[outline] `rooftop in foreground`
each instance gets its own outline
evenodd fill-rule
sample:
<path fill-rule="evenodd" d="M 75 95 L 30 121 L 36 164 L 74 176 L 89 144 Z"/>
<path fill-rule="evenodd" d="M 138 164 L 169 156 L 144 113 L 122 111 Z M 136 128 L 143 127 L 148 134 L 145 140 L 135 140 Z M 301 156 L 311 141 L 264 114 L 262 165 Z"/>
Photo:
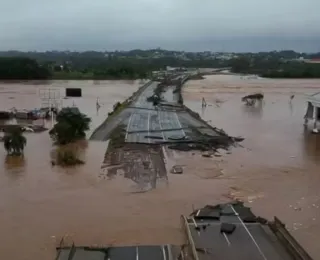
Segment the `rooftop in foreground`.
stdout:
<path fill-rule="evenodd" d="M 81 247 L 76 247 L 74 246 L 62 248 L 58 250 L 58 254 L 56 260 L 115 260 L 164 260 L 171 259 L 169 260 L 178 259 L 180 252 L 180 247 L 173 246 L 169 245 L 162 245 L 154 246 L 134 246 L 112 247 L 99 248 Z"/>
<path fill-rule="evenodd" d="M 284 226 L 276 217 L 274 221 L 269 222 L 262 218 L 256 216 L 251 212 L 250 208 L 244 207 L 242 203 L 237 202 L 213 206 L 209 205 L 192 213 L 190 217 L 184 218 L 186 229 L 195 260 L 223 259 L 228 260 L 246 260 L 250 259 L 275 260 L 283 260 L 298 259 L 311 260 L 311 258 L 292 236 L 289 233 Z"/>
<path fill-rule="evenodd" d="M 281 222 L 276 218 L 271 222 L 254 215 L 251 210 L 238 201 L 234 203 L 221 204 L 213 206 L 208 205 L 201 209 L 195 211 L 188 217 L 182 216 L 183 222 L 187 236 L 186 244 L 180 246 L 164 245 L 150 245 L 128 246 L 117 247 L 113 246 L 99 247 L 76 247 L 73 243 L 70 247 L 65 247 L 62 239 L 60 246 L 57 249 L 57 255 L 56 260 L 167 260 L 244 260 L 313 260 L 308 254 L 289 233 Z"/>

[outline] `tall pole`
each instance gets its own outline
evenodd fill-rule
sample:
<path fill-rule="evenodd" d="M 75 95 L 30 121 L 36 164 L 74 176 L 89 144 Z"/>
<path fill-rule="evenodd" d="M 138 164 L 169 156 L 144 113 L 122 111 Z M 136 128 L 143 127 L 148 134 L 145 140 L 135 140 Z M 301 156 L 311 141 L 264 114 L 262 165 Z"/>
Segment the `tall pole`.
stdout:
<path fill-rule="evenodd" d="M 51 118 L 51 122 L 52 128 L 54 123 L 53 112 L 53 108 L 51 100 L 49 102 L 49 106 Z"/>
<path fill-rule="evenodd" d="M 54 124 L 54 117 L 53 108 L 51 111 L 51 117 L 52 127 Z"/>
<path fill-rule="evenodd" d="M 313 133 L 318 133 L 317 124 L 318 116 L 318 112 L 319 108 L 316 106 L 314 106 L 314 126 Z"/>

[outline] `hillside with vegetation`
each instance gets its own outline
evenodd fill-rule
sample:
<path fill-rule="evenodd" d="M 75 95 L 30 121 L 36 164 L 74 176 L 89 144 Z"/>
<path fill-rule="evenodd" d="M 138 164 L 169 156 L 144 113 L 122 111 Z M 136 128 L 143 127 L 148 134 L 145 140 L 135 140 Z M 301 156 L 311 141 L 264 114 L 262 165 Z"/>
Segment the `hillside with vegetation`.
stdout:
<path fill-rule="evenodd" d="M 231 67 L 231 71 L 236 73 L 251 74 L 256 74 L 263 77 L 282 78 L 320 78 L 320 65 L 306 62 L 309 59 L 320 57 L 320 53 L 309 54 L 290 51 L 279 51 L 252 53 L 245 53 L 201 52 L 170 51 L 159 49 L 152 49 L 150 50 L 137 50 L 125 51 L 103 52 L 90 51 L 84 52 L 55 51 L 41 52 L 22 52 L 16 51 L 0 52 L 0 79 L 109 79 L 138 79 L 150 77 L 152 71 L 166 69 L 166 66 L 193 68 L 218 68 Z"/>

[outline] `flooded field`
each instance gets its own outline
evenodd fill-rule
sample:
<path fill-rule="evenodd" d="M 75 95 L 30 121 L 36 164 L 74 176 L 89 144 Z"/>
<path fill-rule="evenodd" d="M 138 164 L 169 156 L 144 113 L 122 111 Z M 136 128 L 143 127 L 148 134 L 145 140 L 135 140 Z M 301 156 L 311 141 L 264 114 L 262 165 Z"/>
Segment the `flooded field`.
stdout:
<path fill-rule="evenodd" d="M 62 236 L 67 236 L 79 245 L 110 244 L 116 245 L 130 244 L 181 243 L 183 238 L 180 229 L 180 215 L 190 213 L 194 207 L 223 202 L 236 198 L 242 199 L 252 207 L 255 213 L 270 218 L 276 215 L 287 224 L 293 234 L 316 260 L 320 257 L 317 247 L 320 230 L 320 196 L 319 192 L 320 180 L 320 138 L 304 130 L 303 119 L 306 107 L 304 94 L 317 92 L 320 88 L 320 80 L 287 80 L 245 79 L 238 76 L 209 76 L 203 80 L 188 82 L 184 88 L 184 100 L 186 105 L 197 112 L 213 125 L 224 129 L 229 135 L 246 137 L 242 147 L 232 149 L 230 153 L 217 158 L 204 158 L 198 153 L 182 153 L 170 150 L 166 151 L 167 170 L 176 164 L 182 165 L 184 170 L 183 175 L 175 175 L 168 173 L 168 182 L 160 183 L 157 188 L 146 193 L 136 193 L 133 182 L 117 174 L 110 181 L 101 177 L 105 169 L 101 169 L 107 142 L 90 142 L 83 149 L 86 165 L 71 169 L 63 169 L 50 166 L 50 154 L 54 148 L 47 132 L 39 134 L 26 134 L 28 143 L 25 152 L 25 160 L 18 162 L 6 162 L 6 153 L 0 142 L 0 252 L 0 259 L 53 259 L 55 254 L 55 246 Z M 41 83 L 15 84 L 0 83 L 0 109 L 40 107 L 39 88 L 59 88 L 62 94 L 66 86 L 83 87 L 83 99 L 62 99 L 63 105 L 76 105 L 93 120 L 91 131 L 103 121 L 116 101 L 123 101 L 141 86 L 138 82 L 110 81 L 55 81 L 50 84 Z M 265 92 L 265 101 L 261 106 L 247 107 L 241 103 L 241 98 L 244 94 L 260 91 Z M 201 110 L 201 100 L 204 96 L 209 105 L 205 110 Z M 99 111 L 95 110 L 97 96 L 102 106 Z M 295 94 L 293 101 L 289 103 L 289 96 Z"/>

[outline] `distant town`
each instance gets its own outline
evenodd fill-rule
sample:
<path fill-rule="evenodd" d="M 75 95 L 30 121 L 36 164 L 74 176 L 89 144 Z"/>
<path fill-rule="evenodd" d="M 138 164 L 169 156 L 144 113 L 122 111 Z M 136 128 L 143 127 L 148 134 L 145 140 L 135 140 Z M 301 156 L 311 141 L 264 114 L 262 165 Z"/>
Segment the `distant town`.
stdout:
<path fill-rule="evenodd" d="M 250 52 L 246 53 L 222 52 L 205 51 L 197 52 L 192 52 L 168 50 L 158 48 L 156 49 L 144 50 L 138 49 L 127 51 L 106 51 L 102 52 L 96 51 L 86 51 L 82 52 L 70 51 L 50 51 L 42 52 L 32 51 L 28 52 L 14 51 L 0 51 L 0 57 L 19 57 L 23 56 L 37 59 L 50 60 L 55 59 L 58 57 L 62 58 L 65 57 L 86 57 L 99 58 L 114 59 L 112 58 L 121 59 L 125 59 L 129 58 L 138 59 L 152 59 L 173 58 L 185 61 L 200 60 L 231 60 L 243 56 L 253 57 L 254 56 L 263 56 L 267 58 L 279 58 L 285 60 L 287 59 L 301 61 L 308 61 L 319 58 L 320 60 L 320 53 L 306 53 L 296 52 L 292 50 L 288 50 L 264 52 L 260 52 L 254 53 Z"/>

